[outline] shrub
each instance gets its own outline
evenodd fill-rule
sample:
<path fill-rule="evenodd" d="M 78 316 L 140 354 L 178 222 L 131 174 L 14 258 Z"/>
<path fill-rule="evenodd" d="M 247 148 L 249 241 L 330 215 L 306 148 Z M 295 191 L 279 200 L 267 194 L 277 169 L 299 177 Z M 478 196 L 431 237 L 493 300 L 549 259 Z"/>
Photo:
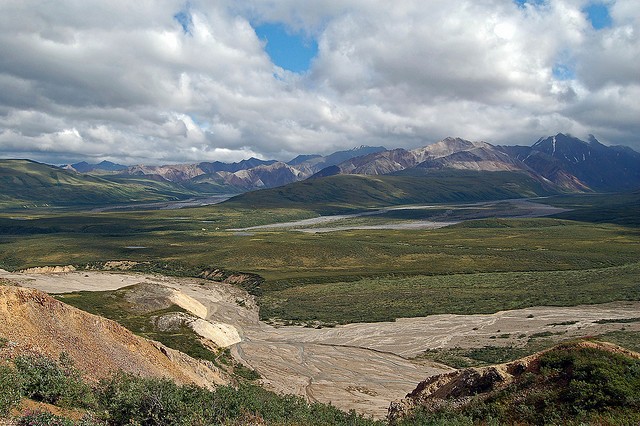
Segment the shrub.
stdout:
<path fill-rule="evenodd" d="M 18 372 L 23 380 L 22 389 L 24 396 L 39 401 L 48 403 L 68 406 L 87 407 L 93 406 L 95 401 L 90 387 L 84 382 L 78 370 L 73 367 L 72 361 L 67 354 L 61 353 L 59 363 L 43 356 L 21 356 L 15 359 L 15 364 Z"/>
<path fill-rule="evenodd" d="M 47 412 L 33 412 L 25 415 L 18 419 L 17 424 L 19 426 L 74 426 L 74 423 L 70 420 L 63 417 L 57 416 Z"/>
<path fill-rule="evenodd" d="M 14 369 L 6 365 L 0 365 L 0 417 L 6 416 L 9 412 L 11 408 L 15 406 L 20 400 L 22 396 L 22 381 L 17 371 Z"/>
<path fill-rule="evenodd" d="M 179 386 L 169 379 L 143 378 L 124 373 L 118 373 L 109 379 L 101 381 L 98 390 L 98 398 L 102 407 L 108 412 L 108 423 L 115 424 L 168 425 L 186 425 L 190 424 L 186 414 L 186 406 L 182 399 L 182 393 Z"/>

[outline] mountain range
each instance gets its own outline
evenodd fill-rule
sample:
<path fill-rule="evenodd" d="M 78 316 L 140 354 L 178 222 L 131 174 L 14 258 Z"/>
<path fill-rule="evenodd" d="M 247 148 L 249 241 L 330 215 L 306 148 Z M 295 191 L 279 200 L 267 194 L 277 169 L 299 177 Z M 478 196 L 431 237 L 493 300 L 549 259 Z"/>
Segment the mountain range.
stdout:
<path fill-rule="evenodd" d="M 383 147 L 360 146 L 351 150 L 337 152 L 327 156 L 313 155 L 301 155 L 287 162 L 252 158 L 235 163 L 210 162 L 157 166 L 138 165 L 127 167 L 107 162 L 92 166 L 86 163 L 77 163 L 64 168 L 82 173 L 108 173 L 120 176 L 136 176 L 173 182 L 197 192 L 244 192 L 259 189 L 278 187 L 310 178 L 316 179 L 336 175 L 378 175 L 419 176 L 443 170 L 487 172 L 509 172 L 522 173 L 544 185 L 551 185 L 559 191 L 623 191 L 640 187 L 640 154 L 628 147 L 603 145 L 592 136 L 586 141 L 560 133 L 554 136 L 541 138 L 531 146 L 496 146 L 480 141 L 470 141 L 458 138 L 448 138 L 433 144 L 410 150 L 400 148 L 388 150 Z"/>
<path fill-rule="evenodd" d="M 281 162 L 274 160 L 261 160 L 253 157 L 236 163 L 210 162 L 157 166 L 137 165 L 129 167 L 107 162 L 92 165 L 84 162 L 62 166 L 63 168 L 81 173 L 97 173 L 102 174 L 106 172 L 123 176 L 143 176 L 148 178 L 164 180 L 179 183 L 192 190 L 203 192 L 242 192 L 258 189 L 275 187 L 302 180 L 316 173 L 324 168 L 338 164 L 351 158 L 387 150 L 383 147 L 372 147 L 363 145 L 349 150 L 336 152 L 327 156 L 313 155 L 300 155 L 288 162 Z"/>
<path fill-rule="evenodd" d="M 317 176 L 326 176 L 334 174 L 394 175 L 412 175 L 428 173 L 437 170 L 457 170 L 521 172 L 543 183 L 550 183 L 565 191 L 614 191 L 629 190 L 640 187 L 640 154 L 629 148 L 616 146 L 608 147 L 600 143 L 592 135 L 587 142 L 563 133 L 540 139 L 531 146 L 494 146 L 485 142 L 474 142 L 456 138 L 448 138 L 428 146 L 412 150 L 398 149 L 375 153 L 365 156 L 351 159 L 336 166 L 319 172 Z"/>

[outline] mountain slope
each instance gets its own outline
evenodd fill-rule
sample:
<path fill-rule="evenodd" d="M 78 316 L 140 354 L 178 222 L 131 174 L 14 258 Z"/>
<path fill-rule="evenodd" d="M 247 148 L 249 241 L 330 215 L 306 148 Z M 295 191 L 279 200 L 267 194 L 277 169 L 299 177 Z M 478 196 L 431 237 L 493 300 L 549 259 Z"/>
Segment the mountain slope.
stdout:
<path fill-rule="evenodd" d="M 281 187 L 245 193 L 226 201 L 224 204 L 255 208 L 260 207 L 294 207 L 312 209 L 324 213 L 393 205 L 456 201 L 474 201 L 541 196 L 554 193 L 553 188 L 542 184 L 523 173 L 505 172 L 482 172 L 459 170 L 445 170 L 419 176 L 389 176 L 340 175 L 318 178 L 294 183 Z"/>
<path fill-rule="evenodd" d="M 251 158 L 232 163 L 225 163 L 217 161 L 213 162 L 203 162 L 198 164 L 198 167 L 205 173 L 213 173 L 223 171 L 233 173 L 242 170 L 249 169 L 260 166 L 267 166 L 277 162 L 274 160 L 262 160 L 252 157 Z"/>
<path fill-rule="evenodd" d="M 122 175 L 146 176 L 155 176 L 171 182 L 177 182 L 196 191 L 209 192 L 213 191 L 226 193 L 241 192 L 257 189 L 275 187 L 302 180 L 310 176 L 325 167 L 337 164 L 350 158 L 366 154 L 386 150 L 382 147 L 361 146 L 350 150 L 336 152 L 327 156 L 313 155 L 301 155 L 286 163 L 270 160 L 263 160 L 252 158 L 235 163 L 209 162 L 203 162 L 195 164 L 182 164 L 158 166 L 137 165 L 128 168 Z"/>
<path fill-rule="evenodd" d="M 504 146 L 499 148 L 504 152 L 518 159 L 544 177 L 561 186 L 571 189 L 589 189 L 597 191 L 616 191 L 631 190 L 640 187 L 640 154 L 627 147 L 608 147 L 600 143 L 592 135 L 589 141 L 583 141 L 570 135 L 560 134 L 539 139 L 532 147 L 512 146 Z"/>
<path fill-rule="evenodd" d="M 54 206 L 89 205 L 98 205 L 120 203 L 159 201 L 185 198 L 194 194 L 185 189 L 171 184 L 159 184 L 151 181 L 123 182 L 116 183 L 99 177 L 87 175 L 81 175 L 51 166 L 27 160 L 0 160 L 0 205 L 6 207 L 17 207 L 35 204 L 39 205 L 46 204 Z"/>
<path fill-rule="evenodd" d="M 373 153 L 368 155 L 350 159 L 341 163 L 334 167 L 319 172 L 317 176 L 327 176 L 333 174 L 357 174 L 370 175 L 399 174 L 407 170 L 419 169 L 426 170 L 443 170 L 447 169 L 458 170 L 493 171 L 515 171 L 528 172 L 532 177 L 537 177 L 526 165 L 519 160 L 511 157 L 506 153 L 494 146 L 485 142 L 473 142 L 458 138 L 447 138 L 436 143 L 412 150 L 397 149 Z M 408 174 L 420 174 L 408 172 Z"/>
<path fill-rule="evenodd" d="M 0 285 L 0 335 L 12 343 L 14 356 L 20 353 L 39 353 L 55 359 L 64 351 L 73 359 L 75 364 L 86 376 L 94 380 L 107 377 L 119 370 L 148 377 L 168 377 L 180 383 L 193 383 L 206 387 L 227 382 L 217 368 L 210 363 L 193 359 L 179 352 L 137 336 L 115 322 L 87 313 L 56 300 L 41 291 L 19 287 Z"/>
<path fill-rule="evenodd" d="M 385 175 L 383 174 L 415 175 L 436 170 L 515 171 L 523 172 L 543 183 L 552 183 L 568 191 L 623 191 L 640 187 L 640 154 L 627 147 L 607 147 L 592 137 L 588 142 L 561 133 L 557 135 L 539 139 L 532 147 L 518 146 L 494 146 L 485 142 L 475 142 L 457 138 L 447 138 L 436 143 L 412 150 L 398 149 L 378 152 L 344 161 L 336 166 L 319 171 L 314 177 L 322 177 L 339 174 Z"/>
<path fill-rule="evenodd" d="M 106 160 L 96 164 L 91 164 L 84 161 L 68 165 L 62 166 L 63 169 L 73 171 L 80 173 L 99 172 L 116 172 L 126 170 L 127 166 L 107 161 Z"/>
<path fill-rule="evenodd" d="M 325 168 L 337 165 L 350 159 L 367 155 L 386 151 L 386 148 L 382 147 L 374 147 L 362 145 L 349 150 L 335 152 L 326 156 L 298 156 L 286 164 L 294 166 L 299 170 L 307 177 L 316 173 Z"/>

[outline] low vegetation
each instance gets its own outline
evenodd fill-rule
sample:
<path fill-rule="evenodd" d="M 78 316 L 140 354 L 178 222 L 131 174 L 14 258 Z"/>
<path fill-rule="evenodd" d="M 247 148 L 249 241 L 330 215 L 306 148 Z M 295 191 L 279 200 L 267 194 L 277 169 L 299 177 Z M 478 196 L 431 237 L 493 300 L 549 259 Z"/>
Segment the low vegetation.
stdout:
<path fill-rule="evenodd" d="M 453 400 L 446 399 L 421 406 L 394 424 L 401 425 L 433 425 L 448 424 L 463 425 L 486 424 L 637 424 L 640 420 L 640 359 L 625 353 L 578 344 L 570 343 L 553 349 L 539 356 L 536 366 L 517 376 L 513 382 L 490 391 L 478 390 L 478 394 L 469 398 Z"/>
<path fill-rule="evenodd" d="M 345 413 L 329 405 L 305 402 L 302 398 L 291 396 L 280 396 L 250 384 L 243 384 L 237 387 L 222 386 L 210 391 L 191 385 L 178 385 L 169 379 L 145 378 L 123 373 L 118 373 L 109 378 L 91 385 L 81 380 L 80 373 L 66 360 L 55 361 L 38 356 L 22 356 L 11 362 L 5 362 L 0 369 L 0 418 L 6 418 L 11 409 L 17 409 L 19 401 L 23 398 L 69 408 L 76 408 L 76 419 L 55 415 L 50 408 L 22 413 L 15 419 L 17 424 L 33 426 L 58 425 L 62 426 L 73 425 L 89 426 L 142 425 L 156 426 L 177 425 L 237 425 L 256 424 L 279 425 L 345 425 L 354 426 L 380 424 L 353 413 Z"/>
<path fill-rule="evenodd" d="M 518 309 L 533 306 L 566 306 L 600 303 L 618 300 L 640 300 L 639 276 L 640 262 L 628 265 L 597 269 L 555 271 L 484 273 L 448 275 L 368 278 L 356 280 L 313 284 L 289 285 L 278 288 L 268 282 L 261 300 L 261 317 L 287 319 L 300 322 L 313 321 L 344 323 L 352 322 L 387 321 L 402 317 L 424 316 L 449 313 L 462 314 L 493 313 L 502 310 Z"/>
<path fill-rule="evenodd" d="M 167 211 L 45 214 L 17 217 L 13 214 L 0 214 L 0 268 L 12 270 L 34 266 L 74 264 L 80 267 L 91 267 L 107 260 L 130 260 L 140 262 L 150 272 L 175 275 L 197 276 L 204 267 L 255 273 L 263 277 L 266 282 L 249 290 L 259 297 L 262 318 L 303 323 L 313 322 L 328 323 L 383 320 L 441 312 L 479 313 L 543 304 L 570 305 L 618 300 L 639 300 L 637 282 L 640 235 L 638 228 L 607 224 L 596 224 L 548 218 L 532 219 L 487 219 L 471 221 L 436 230 L 360 230 L 315 234 L 287 231 L 252 230 L 239 232 L 232 229 L 315 217 L 315 211 L 274 208 L 255 210 L 225 205 Z M 403 220 L 435 211 L 410 211 L 384 219 Z M 454 214 L 470 214 L 468 208 Z"/>
<path fill-rule="evenodd" d="M 557 193 L 524 173 L 456 171 L 449 170 L 413 176 L 401 176 L 383 175 L 375 176 L 353 175 L 339 175 L 315 179 L 310 179 L 275 188 L 242 194 L 226 202 L 226 205 L 246 208 L 285 207 L 310 209 L 323 214 L 332 214 L 375 207 L 404 204 L 464 202 L 542 196 Z M 468 185 L 471 180 L 474 185 Z"/>
<path fill-rule="evenodd" d="M 640 227 L 640 215 L 636 212 L 640 211 L 640 190 L 618 194 L 586 194 L 561 197 L 551 197 L 546 200 L 549 204 L 569 209 L 571 210 L 557 215 L 555 217 L 566 219 L 595 223 L 611 223 L 636 227 Z"/>

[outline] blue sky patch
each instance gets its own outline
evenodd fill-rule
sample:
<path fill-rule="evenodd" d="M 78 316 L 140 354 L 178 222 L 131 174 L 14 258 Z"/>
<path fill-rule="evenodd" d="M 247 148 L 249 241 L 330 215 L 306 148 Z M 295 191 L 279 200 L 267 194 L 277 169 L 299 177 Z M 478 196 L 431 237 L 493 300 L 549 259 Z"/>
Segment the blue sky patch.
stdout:
<path fill-rule="evenodd" d="M 592 3 L 582 10 L 587 14 L 588 19 L 591 23 L 594 29 L 599 30 L 604 28 L 611 27 L 612 23 L 611 17 L 609 13 L 609 7 L 604 3 Z"/>
<path fill-rule="evenodd" d="M 191 14 L 187 5 L 184 9 L 174 15 L 173 17 L 181 26 L 185 34 L 192 35 L 192 31 L 193 23 Z"/>
<path fill-rule="evenodd" d="M 575 71 L 571 66 L 562 63 L 558 63 L 554 65 L 552 70 L 553 76 L 558 80 L 570 80 L 575 79 L 576 75 L 575 76 Z"/>
<path fill-rule="evenodd" d="M 538 6 L 536 5 L 540 5 L 544 4 L 545 0 L 514 0 L 514 1 L 519 7 L 524 8 L 526 3 L 532 4 Z"/>
<path fill-rule="evenodd" d="M 265 49 L 274 64 L 290 71 L 297 73 L 302 73 L 307 71 L 310 67 L 312 60 L 317 56 L 318 48 L 316 40 L 306 37 L 302 34 L 297 34 L 290 31 L 282 24 L 277 24 L 269 23 L 256 26 L 254 29 L 259 38 L 266 41 Z"/>

